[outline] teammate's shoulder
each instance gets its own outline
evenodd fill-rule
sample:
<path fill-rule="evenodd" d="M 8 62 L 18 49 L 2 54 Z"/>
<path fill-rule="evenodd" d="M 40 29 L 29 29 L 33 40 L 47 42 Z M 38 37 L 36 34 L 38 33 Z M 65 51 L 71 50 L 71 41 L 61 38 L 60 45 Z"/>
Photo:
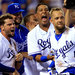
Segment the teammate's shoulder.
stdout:
<path fill-rule="evenodd" d="M 70 36 L 73 35 L 71 36 L 75 35 L 75 28 L 74 27 L 67 29 L 66 33 L 67 32 Z"/>
<path fill-rule="evenodd" d="M 0 40 L 1 42 L 4 36 L 0 33 Z"/>
<path fill-rule="evenodd" d="M 3 40 L 3 36 L 0 32 L 0 46 L 2 46 Z"/>
<path fill-rule="evenodd" d="M 66 32 L 75 32 L 75 28 L 73 26 L 72 28 L 66 27 Z"/>
<path fill-rule="evenodd" d="M 19 25 L 19 26 L 23 31 L 28 32 L 30 31 L 23 25 Z"/>
<path fill-rule="evenodd" d="M 31 30 L 28 34 L 28 35 L 31 34 L 29 35 L 36 34 L 39 26 L 38 24 L 36 27 Z"/>
<path fill-rule="evenodd" d="M 19 26 L 20 28 L 24 28 L 27 29 L 25 26 L 20 24 Z"/>
<path fill-rule="evenodd" d="M 12 39 L 10 40 L 16 43 L 16 42 L 13 38 L 9 38 Z"/>
<path fill-rule="evenodd" d="M 70 28 L 70 31 L 75 32 L 75 27 L 71 27 L 73 28 Z"/>

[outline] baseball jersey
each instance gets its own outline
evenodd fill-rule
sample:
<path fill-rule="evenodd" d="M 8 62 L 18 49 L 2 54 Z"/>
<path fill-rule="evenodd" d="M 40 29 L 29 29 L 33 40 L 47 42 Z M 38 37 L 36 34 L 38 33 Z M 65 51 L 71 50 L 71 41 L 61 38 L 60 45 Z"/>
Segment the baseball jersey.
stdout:
<path fill-rule="evenodd" d="M 40 28 L 38 24 L 33 30 L 28 33 L 27 42 L 28 40 L 28 54 L 31 55 L 40 53 L 44 56 L 47 56 L 50 52 L 51 45 L 50 41 L 50 37 L 54 32 L 54 28 L 52 24 L 51 24 L 48 30 L 48 32 L 45 31 Z M 41 66 L 37 66 L 38 69 L 40 70 L 45 69 L 49 66 L 51 61 L 46 61 L 48 62 L 42 62 L 40 63 L 40 62 L 36 64 L 40 64 Z"/>
<path fill-rule="evenodd" d="M 51 36 L 51 47 L 53 48 L 50 48 L 54 51 L 55 57 L 55 65 L 56 69 L 58 72 L 59 73 L 68 68 L 69 67 L 73 66 L 74 68 L 75 66 L 75 28 L 73 27 L 74 28 L 67 29 L 63 32 L 59 40 L 57 42 L 55 35 L 56 37 L 56 33 L 54 36 Z M 58 36 L 58 38 L 59 38 L 59 37 Z"/>
<path fill-rule="evenodd" d="M 27 51 L 27 35 L 29 31 L 28 30 L 26 27 L 24 27 L 23 25 L 19 25 L 19 28 L 17 28 L 15 29 L 15 36 L 13 38 L 15 40 L 18 48 L 18 52 L 29 52 Z M 38 73 L 36 72 L 34 73 L 34 72 L 32 72 L 32 67 L 33 67 L 33 65 L 35 64 L 35 62 L 33 62 L 32 60 L 29 60 L 30 59 L 24 58 L 23 64 L 22 64 L 22 67 L 20 68 L 20 74 L 23 74 L 23 75 L 35 75 L 35 73 Z M 33 65 L 30 65 L 30 64 L 33 64 Z M 25 70 L 23 71 L 23 70 Z M 23 72 L 24 72 L 24 73 Z M 37 74 L 36 74 L 37 75 Z"/>
<path fill-rule="evenodd" d="M 16 42 L 17 48 L 18 48 L 18 52 L 27 52 L 27 40 L 26 40 L 28 32 L 29 32 L 27 28 L 22 25 L 19 25 L 19 28 L 15 28 L 15 34 L 13 38 Z M 24 62 L 27 60 L 24 59 L 23 63 L 20 69 L 19 68 L 19 72 L 21 75 L 24 71 Z"/>
<path fill-rule="evenodd" d="M 29 32 L 26 27 L 22 26 L 24 25 L 19 25 L 19 28 L 15 28 L 15 36 L 13 38 L 16 42 L 18 48 L 18 52 L 27 52 L 27 40 L 26 40 L 28 32 Z"/>
<path fill-rule="evenodd" d="M 9 67 L 13 67 L 14 69 L 15 65 L 15 55 L 17 54 L 17 50 L 14 48 L 16 48 L 15 43 L 13 39 L 11 39 L 11 45 L 10 43 L 0 32 L 0 63 L 4 65 Z"/>

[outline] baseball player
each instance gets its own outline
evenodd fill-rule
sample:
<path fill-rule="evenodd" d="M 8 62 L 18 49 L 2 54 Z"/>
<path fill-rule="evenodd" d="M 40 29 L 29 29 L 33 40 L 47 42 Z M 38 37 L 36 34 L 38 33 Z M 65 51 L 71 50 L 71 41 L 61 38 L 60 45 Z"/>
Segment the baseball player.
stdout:
<path fill-rule="evenodd" d="M 18 52 L 22 53 L 22 54 L 24 58 L 23 64 L 21 68 L 19 70 L 20 74 L 23 75 L 35 75 L 35 74 L 35 73 L 36 73 L 36 74 L 36 75 L 37 75 L 37 74 L 37 72 L 36 72 L 34 73 L 33 71 L 32 73 L 32 69 L 31 65 L 30 65 L 32 58 L 32 56 L 28 56 L 27 47 L 27 35 L 29 31 L 28 32 L 27 28 L 22 25 L 20 25 L 20 24 L 22 20 L 22 11 L 23 11 L 20 6 L 21 5 L 17 3 L 13 3 L 9 5 L 8 6 L 8 11 L 7 12 L 11 14 L 13 17 L 15 21 L 16 27 L 15 32 L 15 36 L 13 38 L 16 42 L 18 48 Z M 32 63 L 33 65 L 32 66 L 34 66 L 33 62 L 34 64 L 33 60 Z M 35 72 L 36 71 L 36 69 L 35 67 Z M 12 10 L 13 10 L 13 11 L 12 12 Z"/>
<path fill-rule="evenodd" d="M 54 33 L 54 29 L 52 23 L 50 26 L 49 15 L 49 10 L 47 5 L 43 4 L 38 4 L 38 6 L 36 8 L 36 13 L 38 16 L 38 20 L 39 24 L 32 30 L 28 33 L 28 39 L 27 37 L 28 41 L 28 54 L 33 56 L 34 60 L 37 61 L 37 67 L 40 72 L 40 75 L 45 75 L 43 74 L 47 75 L 46 74 L 48 75 L 47 70 L 48 66 L 49 66 L 51 61 L 48 60 L 53 59 L 53 56 L 52 59 L 50 55 L 48 55 L 50 52 L 51 45 L 50 42 L 50 36 Z"/>
<path fill-rule="evenodd" d="M 0 75 L 10 75 L 8 74 L 13 75 L 10 73 L 16 72 L 14 73 L 18 73 L 16 74 L 19 75 L 19 74 L 15 68 L 15 60 L 18 61 L 20 61 L 20 59 L 23 59 L 23 55 L 21 58 L 22 53 L 21 55 L 19 54 L 17 54 L 17 49 L 16 48 L 15 41 L 10 37 L 14 36 L 15 28 L 15 24 L 13 19 L 12 16 L 8 15 L 10 14 L 4 14 L 6 15 L 2 15 L 0 18 L 1 31 L 0 36 Z"/>
<path fill-rule="evenodd" d="M 38 21 L 36 17 L 36 14 L 32 13 L 30 13 L 24 17 L 24 23 L 27 29 L 30 31 L 35 27 L 36 27 L 36 26 L 38 23 Z"/>
<path fill-rule="evenodd" d="M 74 27 L 72 28 L 68 28 L 65 26 L 64 11 L 60 8 L 52 8 L 50 13 L 51 17 L 51 21 L 53 24 L 55 28 L 55 33 L 52 37 L 51 35 L 51 47 L 53 48 L 50 48 L 54 51 L 55 57 L 55 65 L 56 69 L 60 75 L 64 73 L 66 73 L 66 75 L 70 74 L 71 75 L 75 75 L 75 28 Z"/>

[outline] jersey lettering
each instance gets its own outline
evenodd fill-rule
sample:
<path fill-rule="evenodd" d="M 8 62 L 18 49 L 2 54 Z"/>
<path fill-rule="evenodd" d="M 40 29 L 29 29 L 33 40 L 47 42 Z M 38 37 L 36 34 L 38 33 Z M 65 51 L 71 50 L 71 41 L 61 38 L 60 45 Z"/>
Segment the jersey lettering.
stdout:
<path fill-rule="evenodd" d="M 42 50 L 46 50 L 44 49 L 49 48 L 50 50 L 51 46 L 50 39 L 50 38 L 46 40 L 48 41 L 44 41 L 41 39 L 38 40 L 38 44 L 42 47 Z"/>
<path fill-rule="evenodd" d="M 57 50 L 54 49 L 51 49 L 54 50 L 56 56 L 56 60 L 60 56 L 60 54 L 62 54 L 62 56 L 64 58 L 66 57 L 66 53 L 68 53 L 75 46 L 75 44 L 74 45 L 72 41 L 69 42 L 67 41 L 65 42 L 67 44 L 62 47 L 63 47 Z M 59 53 L 58 52 L 59 51 Z M 59 54 L 59 53 L 61 53 Z"/>
<path fill-rule="evenodd" d="M 19 51 L 25 50 L 24 49 L 27 45 L 27 40 L 23 41 L 25 42 L 20 43 L 16 42 L 18 48 L 18 52 Z"/>
<path fill-rule="evenodd" d="M 15 53 L 13 52 L 14 51 L 9 48 L 7 52 L 8 53 L 8 57 L 6 58 L 11 58 L 9 57 L 13 58 L 15 55 Z"/>

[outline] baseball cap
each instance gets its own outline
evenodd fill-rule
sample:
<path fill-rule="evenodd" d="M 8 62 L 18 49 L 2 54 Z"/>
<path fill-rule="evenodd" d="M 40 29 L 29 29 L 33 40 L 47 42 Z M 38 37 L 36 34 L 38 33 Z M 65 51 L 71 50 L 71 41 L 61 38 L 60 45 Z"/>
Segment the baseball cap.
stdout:
<path fill-rule="evenodd" d="M 25 10 L 21 9 L 21 7 L 19 3 L 13 3 L 9 5 L 8 4 L 7 13 L 14 14 L 19 12 L 23 12 Z"/>

